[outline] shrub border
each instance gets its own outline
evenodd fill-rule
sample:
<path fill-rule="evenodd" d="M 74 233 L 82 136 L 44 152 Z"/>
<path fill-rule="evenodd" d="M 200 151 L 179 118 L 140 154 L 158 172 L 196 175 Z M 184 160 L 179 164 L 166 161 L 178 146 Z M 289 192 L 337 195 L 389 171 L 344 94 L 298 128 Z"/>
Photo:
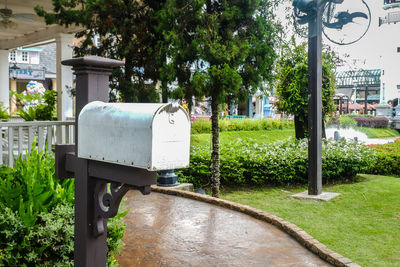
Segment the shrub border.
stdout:
<path fill-rule="evenodd" d="M 324 245 L 315 239 L 303 230 L 294 224 L 288 222 L 274 215 L 272 215 L 258 209 L 253 208 L 249 206 L 236 203 L 233 202 L 191 192 L 168 188 L 155 186 L 150 189 L 154 192 L 187 198 L 211 204 L 246 214 L 256 219 L 272 224 L 288 234 L 309 250 L 327 262 L 340 267 L 360 267 L 359 265 L 337 253 L 329 249 Z"/>

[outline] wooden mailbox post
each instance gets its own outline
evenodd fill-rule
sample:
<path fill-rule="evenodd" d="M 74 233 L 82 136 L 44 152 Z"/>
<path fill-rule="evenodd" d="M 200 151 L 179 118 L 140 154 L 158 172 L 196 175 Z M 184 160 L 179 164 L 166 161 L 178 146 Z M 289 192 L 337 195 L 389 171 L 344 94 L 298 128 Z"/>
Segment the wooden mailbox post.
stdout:
<path fill-rule="evenodd" d="M 149 104 L 107 103 L 109 98 L 109 76 L 113 68 L 122 66 L 124 62 L 93 56 L 62 61 L 64 65 L 71 66 L 76 76 L 76 90 L 75 145 L 57 145 L 55 158 L 56 178 L 63 179 L 75 177 L 75 203 L 74 266 L 106 266 L 107 246 L 106 242 L 107 226 L 107 219 L 116 216 L 122 197 L 131 189 L 139 190 L 144 194 L 150 194 L 150 186 L 157 183 L 157 171 L 175 168 L 186 168 L 189 164 L 190 138 L 190 118 L 184 109 L 176 104 Z"/>

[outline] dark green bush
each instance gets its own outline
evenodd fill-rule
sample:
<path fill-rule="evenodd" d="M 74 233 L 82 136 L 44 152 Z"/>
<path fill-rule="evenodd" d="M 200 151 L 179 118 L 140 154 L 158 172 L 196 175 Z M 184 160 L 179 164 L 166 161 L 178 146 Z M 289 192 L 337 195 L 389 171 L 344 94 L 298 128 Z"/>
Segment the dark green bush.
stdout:
<path fill-rule="evenodd" d="M 54 120 L 54 119 L 56 115 L 56 102 L 57 92 L 56 92 L 52 90 L 47 90 L 44 94 L 44 96 L 43 96 L 45 104 L 42 104 L 36 107 L 36 120 L 45 121 L 49 121 Z"/>
<path fill-rule="evenodd" d="M 15 167 L 0 166 L 0 266 L 73 266 L 73 244 L 74 212 L 73 208 L 74 198 L 74 179 L 64 180 L 58 180 L 54 178 L 54 159 L 52 155 L 44 152 L 39 152 L 34 149 L 25 159 L 21 157 L 15 160 Z M 108 265 L 115 265 L 114 255 L 122 245 L 121 240 L 125 226 L 121 220 L 123 213 L 109 221 L 108 236 Z"/>
<path fill-rule="evenodd" d="M 68 204 L 59 204 L 50 212 L 42 212 L 36 217 L 37 227 L 31 227 L 27 226 L 19 215 L 18 211 L 14 211 L 7 207 L 0 210 L 0 265 L 7 266 L 73 266 L 74 234 L 74 211 L 72 206 Z"/>
<path fill-rule="evenodd" d="M 388 127 L 389 120 L 387 118 L 381 117 L 375 117 L 371 115 L 355 114 L 346 114 L 336 118 L 338 117 L 332 117 L 328 123 L 329 124 L 338 124 L 343 128 L 349 128 L 349 127 L 353 128 L 356 126 L 362 127 L 377 128 L 384 128 Z"/>
<path fill-rule="evenodd" d="M 265 130 L 284 129 L 288 129 L 293 128 L 293 121 L 289 120 L 262 119 L 224 119 L 219 121 L 219 125 L 220 131 L 252 131 Z M 199 133 L 211 133 L 211 121 L 206 119 L 198 119 L 192 122 L 192 133 L 198 134 Z"/>
<path fill-rule="evenodd" d="M 357 126 L 361 127 L 378 128 L 387 128 L 389 125 L 389 119 L 385 117 L 372 117 L 374 118 L 368 117 L 353 117 L 353 119 L 357 122 Z"/>
<path fill-rule="evenodd" d="M 225 146 L 221 147 L 220 165 L 221 177 L 221 183 L 227 185 L 254 184 L 252 185 L 271 184 L 307 183 L 308 179 L 307 172 L 307 160 L 308 148 L 306 140 L 299 141 L 291 139 L 290 140 L 273 144 L 258 144 L 250 140 L 241 141 Z M 355 177 L 357 173 L 364 172 L 369 169 L 375 158 L 373 151 L 363 145 L 342 140 L 336 143 L 332 141 L 324 141 L 322 162 L 323 180 L 324 183 L 346 179 Z M 211 176 L 210 168 L 211 162 L 209 148 L 203 147 L 194 147 L 191 152 L 190 167 L 180 171 L 181 182 L 187 181 L 193 183 L 197 186 L 203 186 L 208 184 Z"/>

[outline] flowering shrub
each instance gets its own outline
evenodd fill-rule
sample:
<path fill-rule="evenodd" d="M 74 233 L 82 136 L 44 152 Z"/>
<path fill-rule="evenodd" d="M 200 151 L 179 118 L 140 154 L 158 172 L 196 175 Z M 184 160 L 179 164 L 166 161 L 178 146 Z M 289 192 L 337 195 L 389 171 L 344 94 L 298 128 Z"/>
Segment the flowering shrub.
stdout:
<path fill-rule="evenodd" d="M 308 163 L 308 146 L 306 140 L 296 140 L 291 139 L 271 144 L 259 144 L 251 140 L 239 141 L 226 146 L 221 147 L 220 166 L 222 184 L 275 184 L 298 183 L 307 183 L 308 179 L 307 173 Z M 370 169 L 371 165 L 375 160 L 374 152 L 366 146 L 356 143 L 342 140 L 338 142 L 328 141 L 323 141 L 322 170 L 323 183 L 351 178 L 355 177 L 357 173 L 364 172 Z M 211 177 L 210 164 L 211 166 L 210 149 L 207 147 L 194 146 L 191 152 L 190 168 L 180 171 L 180 176 L 182 181 L 188 181 L 193 183 L 197 186 L 205 185 L 209 183 L 209 177 Z"/>
<path fill-rule="evenodd" d="M 377 161 L 372 167 L 369 172 L 374 174 L 387 175 L 395 175 L 400 176 L 400 137 L 394 143 L 381 145 L 369 145 L 369 147 L 376 151 L 377 157 Z"/>
<path fill-rule="evenodd" d="M 35 107 L 43 103 L 43 97 L 46 90 L 42 84 L 35 81 L 30 81 L 26 86 L 26 90 L 25 90 L 21 93 L 17 93 L 13 91 L 10 91 L 10 95 L 15 95 L 22 105 L 25 110 L 28 110 L 30 106 L 31 107 Z"/>
<path fill-rule="evenodd" d="M 22 94 L 25 96 L 29 96 L 31 97 L 26 97 L 26 102 L 24 103 L 25 107 L 34 106 L 38 106 L 36 105 L 42 104 L 42 98 L 46 90 L 42 84 L 35 81 L 31 81 L 27 84 L 25 92 L 24 90 Z"/>
<path fill-rule="evenodd" d="M 40 120 L 52 120 L 55 116 L 55 108 L 57 92 L 50 90 L 46 90 L 42 84 L 35 81 L 31 81 L 26 85 L 26 90 L 19 94 L 11 91 L 11 95 L 15 95 L 20 102 L 24 107 L 19 109 L 18 114 L 22 118 L 27 121 Z"/>

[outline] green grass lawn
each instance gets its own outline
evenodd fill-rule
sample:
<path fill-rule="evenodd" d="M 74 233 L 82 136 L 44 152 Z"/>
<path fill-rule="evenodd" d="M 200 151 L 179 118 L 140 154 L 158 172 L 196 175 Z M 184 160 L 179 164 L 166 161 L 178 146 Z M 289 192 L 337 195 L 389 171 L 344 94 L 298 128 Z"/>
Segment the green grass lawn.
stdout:
<path fill-rule="evenodd" d="M 362 266 L 400 266 L 400 178 L 368 175 L 361 175 L 359 181 L 355 183 L 325 186 L 323 191 L 338 192 L 342 195 L 328 202 L 321 202 L 309 200 L 298 200 L 291 198 L 292 194 L 305 190 L 307 187 L 255 188 L 242 188 L 238 189 L 228 188 L 222 189 L 222 198 L 228 200 L 254 207 L 278 216 L 297 225 L 331 249 L 351 259 Z"/>
<path fill-rule="evenodd" d="M 356 131 L 357 130 L 366 134 L 368 138 L 379 138 L 396 137 L 400 136 L 399 132 L 397 130 L 390 128 L 374 128 L 360 127 L 356 127 Z"/>
<path fill-rule="evenodd" d="M 234 141 L 239 139 L 253 139 L 259 142 L 273 142 L 286 139 L 290 137 L 294 137 L 295 135 L 294 129 L 286 129 L 282 130 L 276 130 L 254 131 L 240 131 L 224 132 L 220 132 L 220 144 L 223 145 Z M 384 129 L 374 128 L 356 127 L 356 129 L 366 134 L 370 138 L 379 138 L 396 137 L 400 137 L 400 133 L 395 130 L 390 128 L 382 128 Z M 200 145 L 211 146 L 211 134 L 191 134 L 191 141 L 192 145 Z"/>
<path fill-rule="evenodd" d="M 234 141 L 240 139 L 244 140 L 245 139 L 252 139 L 258 142 L 273 142 L 286 139 L 290 137 L 294 137 L 295 135 L 294 129 L 286 129 L 282 130 L 278 130 L 258 131 L 244 131 L 224 132 L 220 132 L 220 144 L 223 145 Z M 191 145 L 200 145 L 211 146 L 211 134 L 191 134 Z"/>

